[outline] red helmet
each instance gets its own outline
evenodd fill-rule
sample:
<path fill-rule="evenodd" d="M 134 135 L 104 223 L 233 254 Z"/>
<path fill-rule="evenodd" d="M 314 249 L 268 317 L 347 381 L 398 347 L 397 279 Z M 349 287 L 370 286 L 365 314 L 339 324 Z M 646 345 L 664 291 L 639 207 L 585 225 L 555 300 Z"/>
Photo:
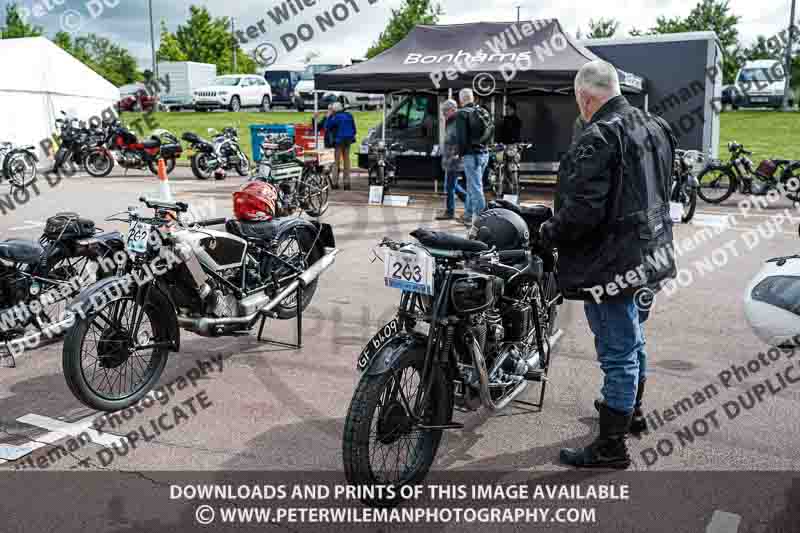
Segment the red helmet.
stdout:
<path fill-rule="evenodd" d="M 277 191 L 272 185 L 258 181 L 254 181 L 246 184 L 237 192 L 233 193 L 233 208 L 235 217 L 239 220 L 244 221 L 265 221 L 270 220 L 275 216 L 276 212 Z"/>

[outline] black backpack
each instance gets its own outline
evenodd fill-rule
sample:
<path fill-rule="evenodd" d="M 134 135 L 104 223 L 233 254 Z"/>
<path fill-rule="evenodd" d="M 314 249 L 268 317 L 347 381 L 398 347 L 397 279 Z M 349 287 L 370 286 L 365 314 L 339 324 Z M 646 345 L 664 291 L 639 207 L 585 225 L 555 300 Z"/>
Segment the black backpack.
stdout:
<path fill-rule="evenodd" d="M 489 143 L 493 139 L 495 126 L 489 111 L 481 106 L 475 105 L 471 110 L 470 131 L 471 141 L 473 145 L 484 145 Z"/>

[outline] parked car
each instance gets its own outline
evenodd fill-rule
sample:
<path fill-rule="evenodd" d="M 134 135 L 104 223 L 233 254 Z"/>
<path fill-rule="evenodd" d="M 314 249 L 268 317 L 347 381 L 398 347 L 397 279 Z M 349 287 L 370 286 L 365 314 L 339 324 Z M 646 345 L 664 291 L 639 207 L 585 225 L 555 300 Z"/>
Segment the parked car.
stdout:
<path fill-rule="evenodd" d="M 257 107 L 264 111 L 268 111 L 272 104 L 272 92 L 270 86 L 263 77 L 256 75 L 237 75 L 217 76 L 209 86 L 194 91 L 193 105 L 197 111 L 206 111 L 216 109 L 227 109 L 236 113 L 246 107 Z"/>
<path fill-rule="evenodd" d="M 302 74 L 302 70 L 280 69 L 274 69 L 265 71 L 264 78 L 271 87 L 272 95 L 272 105 L 284 106 L 288 108 L 294 106 L 294 92 Z"/>
<path fill-rule="evenodd" d="M 158 96 L 150 94 L 144 86 L 140 84 L 133 84 L 120 87 L 120 92 L 121 98 L 116 106 L 120 112 L 126 111 L 131 112 L 152 111 L 158 104 Z"/>
<path fill-rule="evenodd" d="M 740 107 L 782 108 L 784 96 L 786 90 L 785 73 L 782 62 L 777 60 L 747 61 L 737 74 L 736 81 L 732 96 L 732 106 L 735 110 Z M 794 105 L 793 97 L 790 97 L 790 105 Z"/>
<path fill-rule="evenodd" d="M 294 105 L 299 112 L 309 108 L 314 108 L 315 75 L 345 67 L 345 64 L 326 63 L 324 64 L 314 64 L 307 66 L 294 90 Z M 338 101 L 348 108 L 359 108 L 363 109 L 371 107 L 377 108 L 382 105 L 383 95 L 352 92 L 329 91 L 318 96 L 318 105 L 321 110 L 329 104 Z"/>

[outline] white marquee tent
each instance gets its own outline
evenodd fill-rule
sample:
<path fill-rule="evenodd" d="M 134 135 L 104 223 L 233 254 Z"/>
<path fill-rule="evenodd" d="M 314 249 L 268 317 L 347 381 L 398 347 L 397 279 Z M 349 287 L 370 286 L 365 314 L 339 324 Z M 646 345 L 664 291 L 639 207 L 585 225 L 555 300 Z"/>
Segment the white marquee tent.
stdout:
<path fill-rule="evenodd" d="M 0 141 L 8 141 L 17 144 L 36 145 L 41 166 L 50 166 L 50 162 L 39 146 L 42 140 L 49 138 L 55 131 L 55 119 L 61 116 L 61 110 L 81 120 L 87 120 L 93 116 L 100 116 L 103 110 L 113 106 L 120 98 L 119 89 L 75 58 L 44 37 L 0 39 L 0 69 L 4 74 L 0 78 Z"/>

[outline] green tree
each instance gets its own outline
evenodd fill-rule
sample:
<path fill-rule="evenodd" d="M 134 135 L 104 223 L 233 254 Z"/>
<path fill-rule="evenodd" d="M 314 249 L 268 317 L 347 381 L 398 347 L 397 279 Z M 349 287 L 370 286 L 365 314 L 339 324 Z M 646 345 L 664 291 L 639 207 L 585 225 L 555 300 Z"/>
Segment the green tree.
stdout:
<path fill-rule="evenodd" d="M 93 34 L 89 34 L 74 38 L 69 34 L 63 31 L 57 33 L 53 40 L 56 44 L 112 83 L 119 86 L 134 82 L 142 79 L 142 73 L 138 71 L 136 59 L 125 49 L 106 38 Z"/>
<path fill-rule="evenodd" d="M 590 20 L 589 25 L 589 31 L 588 38 L 608 38 L 614 36 L 619 28 L 620 24 L 618 21 L 612 18 L 610 19 L 600 18 L 598 21 Z"/>
<path fill-rule="evenodd" d="M 5 26 L 0 29 L 0 38 L 4 39 L 41 36 L 44 33 L 42 27 L 29 24 L 25 21 L 19 10 L 19 6 L 15 3 L 6 4 L 5 22 Z"/>
<path fill-rule="evenodd" d="M 404 38 L 415 26 L 423 24 L 436 24 L 443 12 L 440 4 L 433 4 L 431 0 L 404 0 L 399 9 L 392 9 L 392 15 L 386 27 L 366 53 L 366 59 L 371 58 L 392 47 Z"/>
<path fill-rule="evenodd" d="M 737 27 L 740 17 L 733 14 L 729 4 L 729 0 L 701 0 L 686 18 L 677 17 L 671 18 L 659 17 L 656 22 L 656 26 L 652 28 L 649 33 L 658 34 L 700 31 L 715 31 L 725 53 L 724 70 L 724 83 L 732 83 L 737 71 L 741 65 L 740 55 L 736 54 L 739 49 L 738 39 L 739 35 Z"/>
<path fill-rule="evenodd" d="M 245 73 L 256 72 L 256 63 L 253 57 L 243 52 L 230 29 L 230 20 L 226 17 L 212 18 L 206 7 L 200 7 L 191 5 L 189 17 L 185 24 L 179 26 L 174 33 L 168 31 L 166 25 L 162 20 L 161 29 L 161 41 L 157 54 L 158 61 L 189 61 L 216 64 L 218 74 L 234 73 L 233 64 L 233 50 L 236 49 L 237 61 L 236 73 Z"/>

